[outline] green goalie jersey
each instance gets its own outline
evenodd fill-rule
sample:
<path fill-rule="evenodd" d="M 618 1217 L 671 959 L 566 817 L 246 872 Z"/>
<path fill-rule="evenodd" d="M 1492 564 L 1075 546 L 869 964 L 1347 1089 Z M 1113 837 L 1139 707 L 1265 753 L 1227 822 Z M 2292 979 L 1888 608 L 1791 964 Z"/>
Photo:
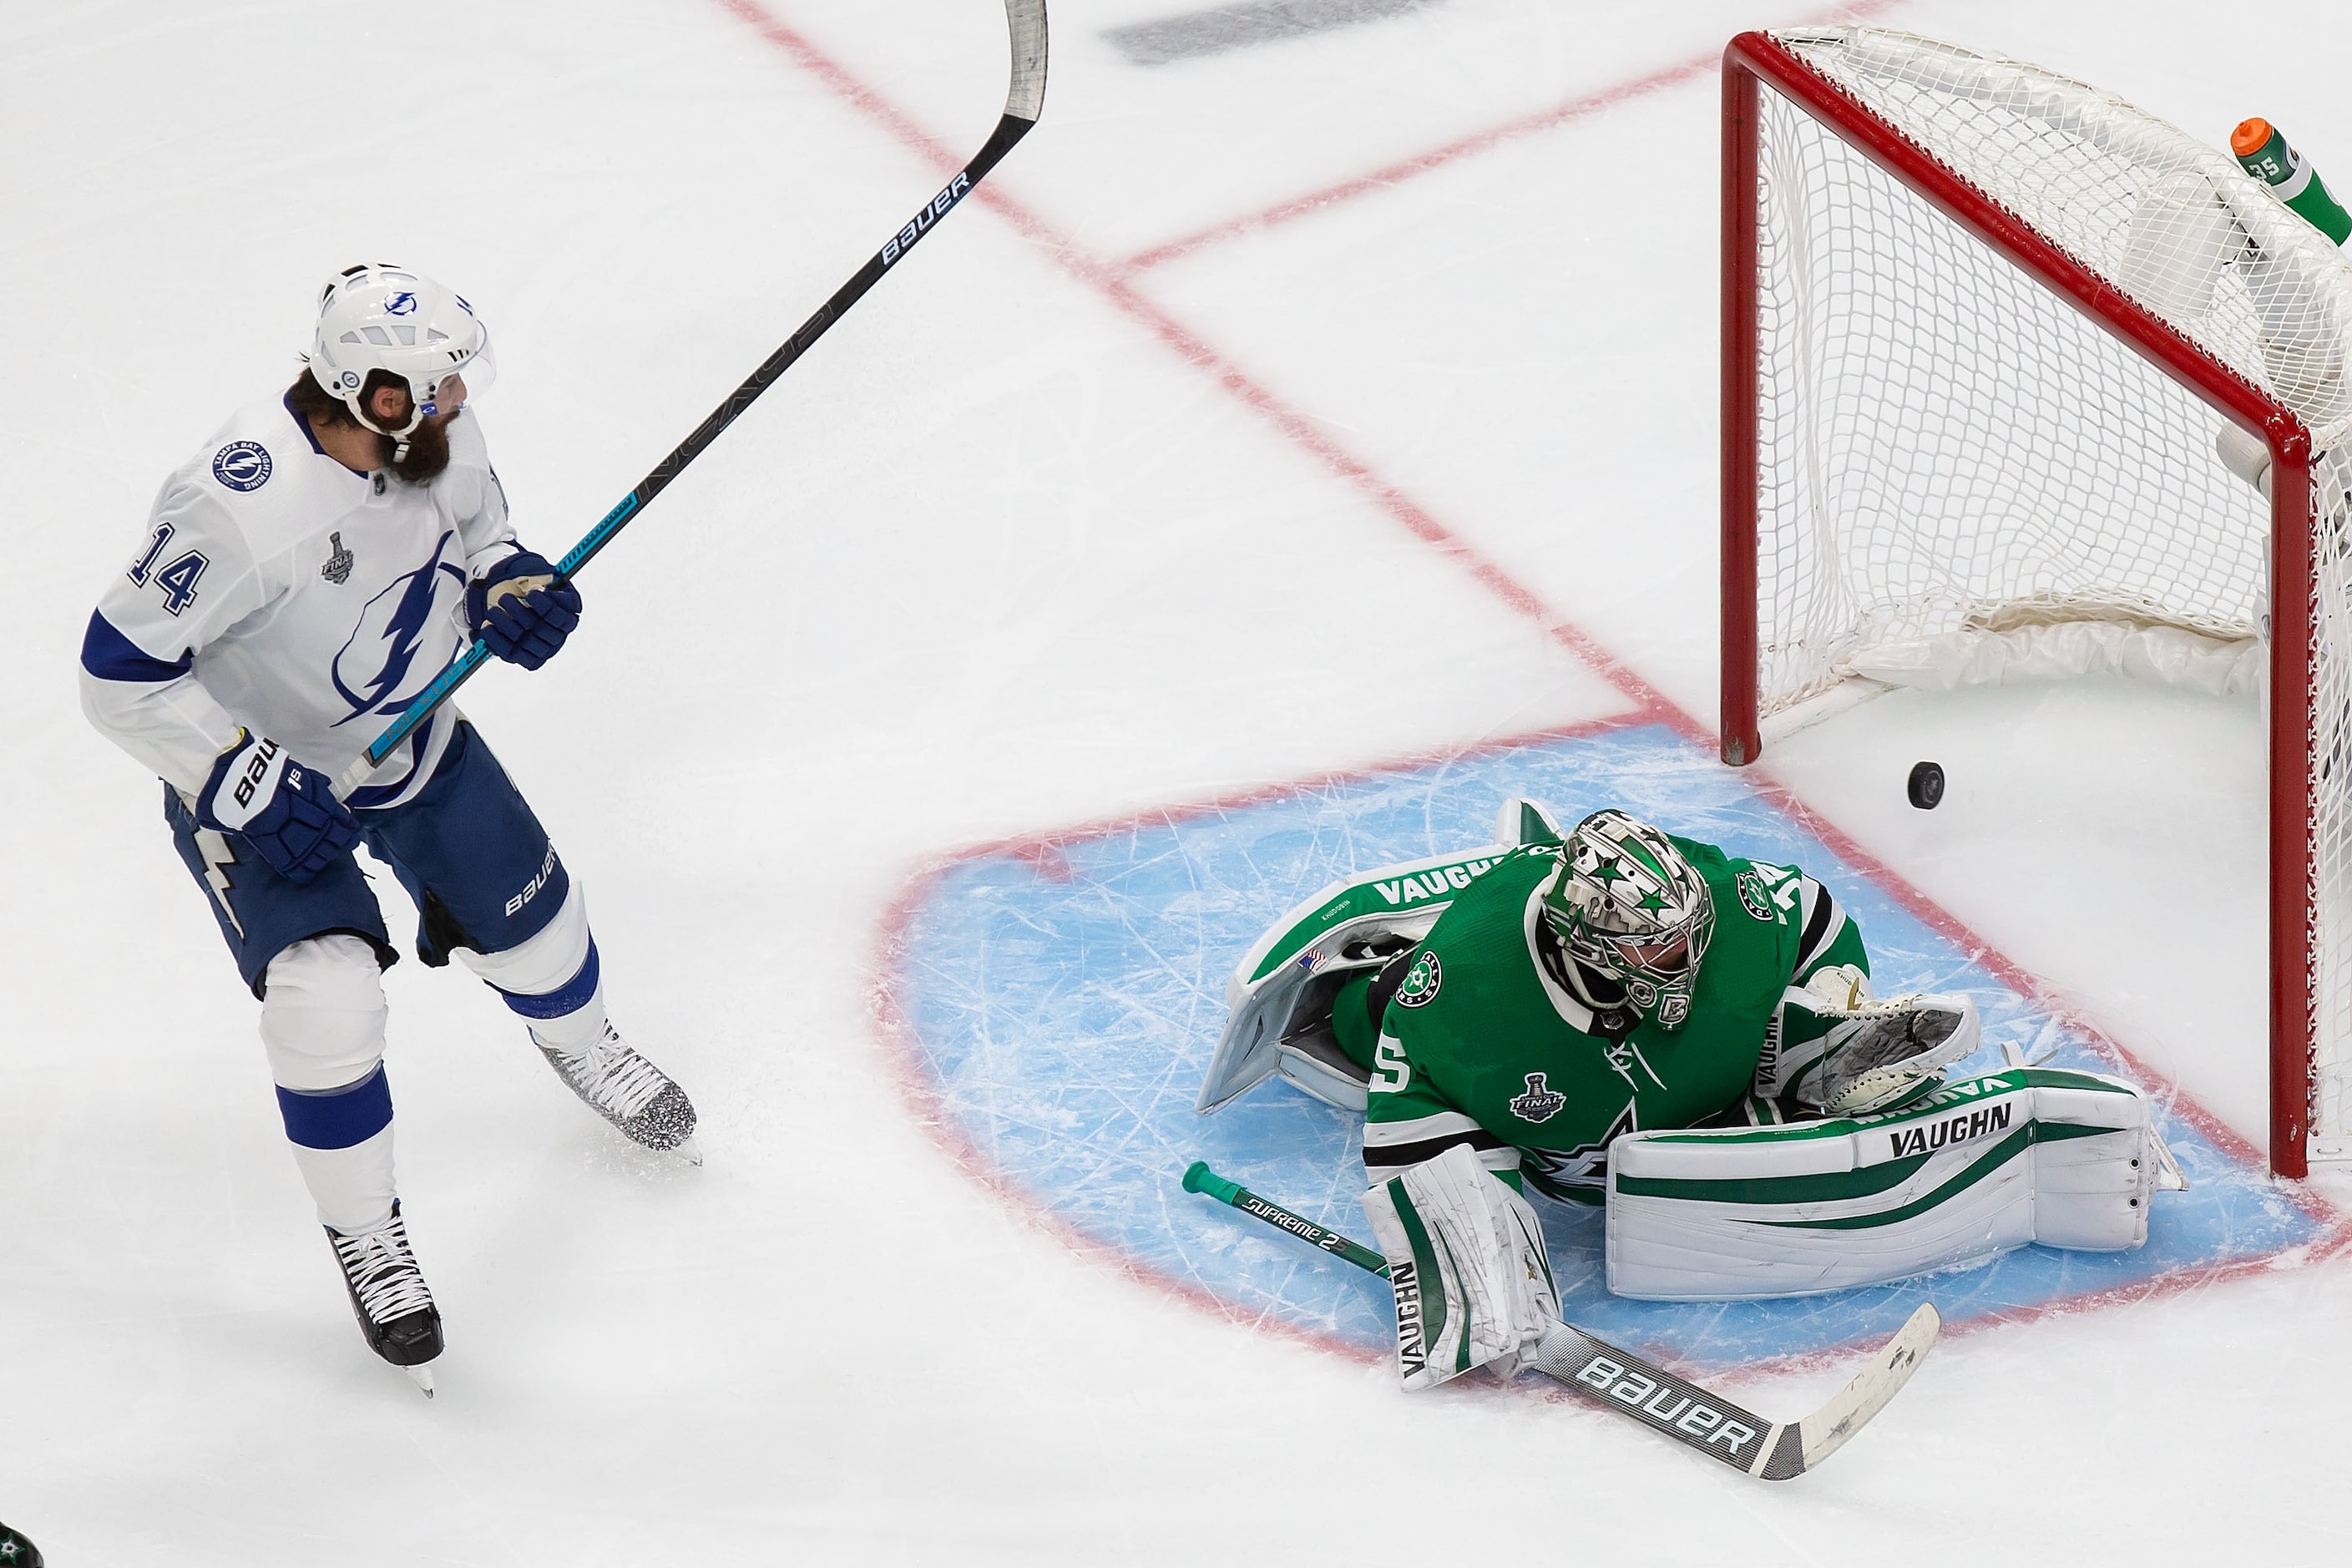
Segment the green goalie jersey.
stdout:
<path fill-rule="evenodd" d="M 1466 1142 L 1492 1172 L 1559 1198 L 1600 1202 L 1610 1142 L 1628 1131 L 1691 1128 L 1725 1115 L 1746 1101 L 1786 990 L 1829 964 L 1868 966 L 1858 931 L 1823 886 L 1792 868 L 1733 858 L 1705 843 L 1672 840 L 1704 879 L 1714 904 L 1715 929 L 1697 972 L 1688 1021 L 1671 1031 L 1622 1007 L 1596 1012 L 1577 1000 L 1545 958 L 1540 889 L 1559 865 L 1557 844 L 1515 848 L 1463 890 L 1423 941 L 1383 1014 L 1377 1037 L 1360 1000 L 1339 1042 L 1370 1071 L 1363 1159 L 1374 1182 Z"/>

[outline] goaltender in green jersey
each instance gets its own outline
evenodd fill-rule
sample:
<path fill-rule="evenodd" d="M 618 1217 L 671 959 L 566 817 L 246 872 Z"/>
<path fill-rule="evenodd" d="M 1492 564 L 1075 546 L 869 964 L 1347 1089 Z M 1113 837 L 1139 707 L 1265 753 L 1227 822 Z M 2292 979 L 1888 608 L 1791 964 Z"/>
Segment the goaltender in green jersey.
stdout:
<path fill-rule="evenodd" d="M 1948 1084 L 1944 1069 L 1979 1047 L 1978 1010 L 1965 994 L 1874 998 L 1861 931 L 1829 889 L 1797 868 L 1738 856 L 1605 809 L 1564 832 L 1532 801 L 1506 802 L 1494 846 L 1384 869 L 1336 885 L 1284 917 L 1243 960 L 1228 990 L 1233 1011 L 1199 1100 L 1204 1113 L 1272 1076 L 1364 1117 L 1365 1206 L 1400 1289 L 1400 1361 L 1412 1387 L 1492 1361 L 1513 1369 L 1558 1312 L 1540 1226 L 1524 1194 L 1607 1206 L 1608 1284 L 1619 1293 L 1675 1300 L 1780 1296 L 1850 1288 L 1969 1260 L 2027 1243 L 2123 1248 L 2145 1239 L 2148 1192 L 2178 1180 L 2137 1089 L 2115 1079 L 2025 1066 Z"/>

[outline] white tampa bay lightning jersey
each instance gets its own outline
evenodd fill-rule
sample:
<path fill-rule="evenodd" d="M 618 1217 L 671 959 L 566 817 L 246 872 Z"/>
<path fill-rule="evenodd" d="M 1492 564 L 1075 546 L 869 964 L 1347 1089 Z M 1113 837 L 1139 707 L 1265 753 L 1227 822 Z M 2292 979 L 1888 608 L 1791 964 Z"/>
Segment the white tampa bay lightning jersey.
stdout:
<path fill-rule="evenodd" d="M 432 482 L 412 485 L 387 468 L 361 476 L 328 455 L 281 398 L 244 408 L 163 483 L 132 561 L 101 597 L 84 640 L 81 681 L 84 709 L 94 724 L 171 784 L 193 796 L 240 728 L 278 740 L 291 756 L 331 777 L 342 777 L 373 741 L 465 647 L 464 593 L 468 581 L 516 549 L 506 502 L 474 411 L 464 408 L 449 425 L 450 463 Z M 454 729 L 454 714 L 446 707 L 411 736 L 347 798 L 353 807 L 392 805 L 423 787 Z"/>

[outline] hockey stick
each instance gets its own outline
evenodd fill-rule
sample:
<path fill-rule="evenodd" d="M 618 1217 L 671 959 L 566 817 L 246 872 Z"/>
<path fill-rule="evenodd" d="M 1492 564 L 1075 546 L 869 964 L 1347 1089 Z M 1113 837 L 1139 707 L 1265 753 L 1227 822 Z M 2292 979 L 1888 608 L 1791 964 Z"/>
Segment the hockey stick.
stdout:
<path fill-rule="evenodd" d="M 667 486 L 981 182 L 1034 124 L 1042 110 L 1047 74 L 1047 18 L 1045 0 L 1004 0 L 1011 39 L 1012 74 L 1006 104 L 999 123 L 980 152 L 820 308 L 556 563 L 557 582 L 567 582 Z M 338 792 L 347 794 L 477 670 L 489 657 L 486 645 L 476 640 L 431 683 L 356 762 Z"/>
<path fill-rule="evenodd" d="M 1764 1480 L 1788 1480 L 1819 1465 L 1877 1415 L 1911 1377 L 1935 1342 L 1942 1323 L 1933 1305 L 1923 1303 L 1873 1362 L 1822 1406 L 1795 1423 L 1771 1423 L 1696 1385 L 1563 1322 L 1551 1327 L 1538 1342 L 1534 1368 L 1550 1380 L 1730 1467 Z M 1384 1279 L 1390 1271 L 1381 1254 L 1274 1204 L 1195 1162 L 1184 1173 L 1183 1189 L 1206 1194 Z"/>

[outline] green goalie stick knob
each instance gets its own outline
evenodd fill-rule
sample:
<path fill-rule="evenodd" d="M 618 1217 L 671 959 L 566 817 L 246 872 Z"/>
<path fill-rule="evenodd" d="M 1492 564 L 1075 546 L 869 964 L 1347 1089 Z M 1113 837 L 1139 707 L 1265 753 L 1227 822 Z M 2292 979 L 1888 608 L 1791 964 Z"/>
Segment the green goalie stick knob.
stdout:
<path fill-rule="evenodd" d="M 2335 200 L 2314 168 L 2286 142 L 2282 133 L 2266 120 L 2255 118 L 2244 121 L 2232 132 L 2231 149 L 2242 167 L 2251 174 L 2264 181 L 2285 205 L 2340 246 L 2352 235 L 2352 215 Z"/>
<path fill-rule="evenodd" d="M 1186 1171 L 1181 1183 L 1186 1192 L 1203 1194 L 1288 1233 L 1368 1272 L 1388 1278 L 1387 1261 L 1378 1253 L 1344 1236 L 1329 1230 L 1255 1194 L 1237 1184 L 1216 1174 L 1204 1162 L 1194 1162 Z"/>

